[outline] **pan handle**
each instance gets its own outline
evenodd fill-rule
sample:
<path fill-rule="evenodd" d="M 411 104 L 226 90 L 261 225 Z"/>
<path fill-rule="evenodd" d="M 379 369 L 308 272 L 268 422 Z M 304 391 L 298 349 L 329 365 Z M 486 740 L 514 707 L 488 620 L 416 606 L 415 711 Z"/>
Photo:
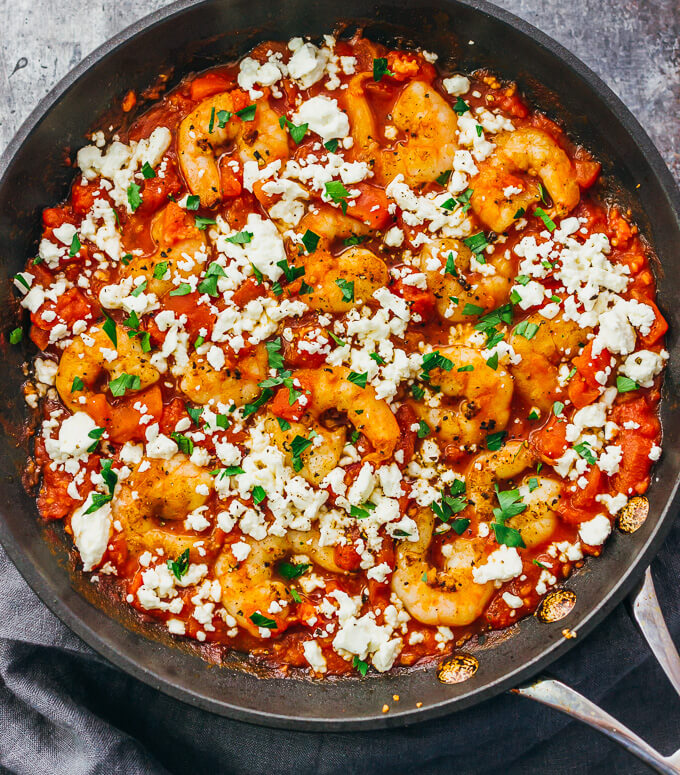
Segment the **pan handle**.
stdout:
<path fill-rule="evenodd" d="M 680 775 L 680 750 L 665 758 L 641 738 L 583 695 L 561 682 L 547 677 L 540 677 L 511 691 L 516 694 L 532 699 L 562 712 L 585 723 L 611 738 L 656 771 L 665 775 Z M 648 567 L 642 584 L 630 599 L 632 613 L 652 651 L 676 690 L 680 695 L 680 659 L 664 620 L 655 591 L 650 569 Z"/>

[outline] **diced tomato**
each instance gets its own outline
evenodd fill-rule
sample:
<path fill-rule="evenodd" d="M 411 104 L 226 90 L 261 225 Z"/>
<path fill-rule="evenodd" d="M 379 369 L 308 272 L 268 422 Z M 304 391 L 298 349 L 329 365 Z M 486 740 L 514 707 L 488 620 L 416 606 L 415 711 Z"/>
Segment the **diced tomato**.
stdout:
<path fill-rule="evenodd" d="M 215 317 L 207 305 L 197 303 L 201 294 L 197 292 L 193 292 L 189 294 L 172 296 L 168 293 L 163 298 L 163 303 L 165 307 L 172 310 L 178 315 L 186 315 L 187 319 L 186 328 L 190 335 L 190 341 L 193 343 L 198 336 L 201 329 L 206 329 L 209 334 L 212 330 L 215 321 Z"/>
<path fill-rule="evenodd" d="M 129 90 L 126 94 L 121 104 L 123 112 L 130 112 L 134 107 L 137 103 L 137 98 L 136 94 L 134 90 Z"/>
<path fill-rule="evenodd" d="M 174 204 L 169 198 L 171 196 L 175 197 L 180 193 L 183 187 L 176 172 L 175 165 L 168 164 L 166 168 L 163 179 L 157 175 L 153 178 L 145 179 L 143 185 L 141 193 L 142 203 L 135 212 L 135 216 L 140 216 L 149 215 L 157 211 L 162 206 L 167 203 Z"/>
<path fill-rule="evenodd" d="M 519 118 L 524 118 L 529 115 L 529 111 L 516 87 L 513 86 L 503 89 L 490 90 L 487 95 L 489 103 L 496 106 L 512 116 Z"/>
<path fill-rule="evenodd" d="M 545 426 L 537 431 L 532 432 L 530 436 L 530 444 L 542 458 L 551 461 L 556 460 L 563 455 L 567 448 L 566 435 L 566 422 L 560 420 L 553 415 Z"/>
<path fill-rule="evenodd" d="M 118 569 L 122 568 L 129 556 L 126 532 L 115 532 L 110 538 L 104 555 L 102 559 L 102 563 L 110 562 Z"/>
<path fill-rule="evenodd" d="M 200 236 L 200 230 L 197 229 L 194 218 L 188 214 L 185 210 L 171 200 L 163 212 L 163 218 L 162 231 L 164 239 L 164 243 L 169 246 L 184 240 L 196 238 Z"/>
<path fill-rule="evenodd" d="M 203 100 L 215 94 L 221 93 L 229 90 L 234 84 L 233 78 L 222 73 L 213 72 L 209 72 L 194 79 L 190 85 L 190 98 L 197 101 Z"/>
<path fill-rule="evenodd" d="M 653 408 L 643 396 L 635 399 L 615 404 L 612 409 L 611 420 L 621 426 L 633 422 L 638 424 L 639 428 L 635 429 L 635 435 L 639 435 L 655 439 L 659 436 L 660 430 L 660 424 Z"/>
<path fill-rule="evenodd" d="M 51 230 L 60 226 L 65 223 L 72 223 L 73 219 L 70 212 L 70 208 L 66 206 L 57 206 L 59 207 L 47 208 L 43 211 L 42 217 L 43 224 L 46 228 Z"/>
<path fill-rule="evenodd" d="M 594 516 L 594 510 L 598 505 L 594 497 L 602 492 L 602 486 L 603 474 L 597 466 L 593 465 L 587 475 L 587 486 L 582 489 L 577 486 L 575 492 L 569 493 L 559 501 L 555 509 L 565 522 L 572 524 L 577 524 L 590 519 Z"/>
<path fill-rule="evenodd" d="M 397 51 L 390 51 L 387 55 L 387 60 L 388 70 L 393 74 L 390 76 L 385 76 L 383 80 L 392 81 L 400 83 L 416 77 L 430 84 L 436 76 L 436 71 L 434 67 L 423 59 L 422 55 L 411 52 Z"/>
<path fill-rule="evenodd" d="M 253 277 L 249 278 L 233 293 L 232 300 L 238 307 L 245 307 L 251 301 L 267 294 L 263 284 L 258 283 Z"/>
<path fill-rule="evenodd" d="M 655 303 L 647 298 L 643 298 L 642 301 L 653 309 L 655 315 L 655 319 L 648 334 L 644 336 L 640 335 L 641 342 L 647 347 L 655 344 L 665 335 L 668 330 L 668 324 L 666 320 Z"/>
<path fill-rule="evenodd" d="M 29 337 L 39 350 L 45 350 L 49 343 L 49 332 L 32 324 L 30 331 Z"/>
<path fill-rule="evenodd" d="M 389 201 L 383 189 L 377 187 L 367 183 L 360 183 L 351 185 L 351 189 L 356 189 L 361 192 L 358 197 L 352 197 L 353 204 L 348 204 L 347 214 L 362 221 L 374 229 L 381 229 L 392 219 L 388 210 Z"/>
<path fill-rule="evenodd" d="M 120 444 L 130 441 L 145 441 L 145 426 L 140 426 L 140 419 L 142 415 L 150 415 L 155 419 L 151 422 L 160 420 L 163 410 L 161 387 L 153 386 L 144 391 L 130 394 L 113 406 L 110 411 L 111 420 L 108 427 L 108 431 L 112 441 Z M 147 408 L 144 412 L 133 408 L 138 403 Z"/>
<path fill-rule="evenodd" d="M 299 398 L 293 403 L 290 403 L 290 395 L 288 387 L 282 387 L 277 391 L 271 404 L 271 410 L 274 415 L 283 419 L 298 422 L 308 409 L 300 403 Z"/>
<path fill-rule="evenodd" d="M 436 305 L 436 296 L 427 288 L 419 288 L 415 286 L 404 283 L 404 278 L 402 277 L 393 285 L 393 292 L 407 301 L 412 314 L 420 316 L 422 322 L 426 322 L 433 317 Z"/>
<path fill-rule="evenodd" d="M 334 562 L 341 568 L 348 571 L 355 571 L 359 569 L 361 561 L 361 557 L 356 550 L 354 543 L 349 543 L 342 545 L 336 545 L 334 548 Z"/>
<path fill-rule="evenodd" d="M 596 379 L 596 374 L 603 371 L 610 366 L 611 358 L 609 351 L 605 348 L 596 356 L 592 355 L 593 344 L 591 340 L 583 349 L 581 354 L 572 359 L 573 366 L 575 366 L 578 372 L 584 379 L 588 387 L 595 388 L 599 387 L 601 383 Z"/>
<path fill-rule="evenodd" d="M 71 205 L 74 213 L 81 215 L 85 215 L 92 208 L 95 198 L 95 196 L 99 189 L 98 185 L 94 184 L 89 184 L 83 185 L 77 182 L 73 184 L 71 191 Z"/>
<path fill-rule="evenodd" d="M 408 404 L 402 404 L 396 411 L 396 419 L 400 429 L 400 435 L 395 452 L 395 459 L 398 451 L 402 451 L 403 455 L 403 460 L 398 465 L 402 467 L 408 464 L 413 457 L 415 449 L 416 438 L 417 434 L 412 430 L 412 426 L 418 422 L 417 417 L 412 407 Z"/>
<path fill-rule="evenodd" d="M 655 439 L 640 435 L 636 430 L 624 430 L 618 434 L 616 444 L 622 448 L 623 455 L 618 472 L 611 478 L 611 485 L 614 492 L 628 495 L 643 494 L 648 488 L 650 479 L 649 475 L 652 465 L 649 455 L 655 443 Z"/>
<path fill-rule="evenodd" d="M 221 160 L 219 169 L 220 173 L 220 182 L 222 198 L 232 198 L 240 195 L 242 191 L 242 174 L 240 165 L 238 165 L 236 172 L 228 162 L 232 161 L 225 157 Z"/>
<path fill-rule="evenodd" d="M 576 172 L 576 176 L 577 182 L 582 189 L 588 189 L 594 184 L 599 176 L 601 169 L 601 164 L 593 159 L 590 153 L 579 145 L 572 154 L 572 158 Z"/>
<path fill-rule="evenodd" d="M 169 435 L 174 432 L 177 424 L 181 419 L 188 416 L 186 409 L 185 402 L 178 398 L 174 398 L 171 402 L 163 407 L 160 423 L 160 429 L 163 434 Z"/>
<path fill-rule="evenodd" d="M 49 331 L 58 323 L 63 321 L 70 325 L 79 320 L 88 320 L 92 318 L 92 308 L 90 303 L 78 288 L 70 288 L 58 298 L 56 304 L 51 301 L 45 302 L 37 312 L 31 313 L 31 320 L 36 327 Z M 54 311 L 58 315 L 55 319 L 48 321 L 44 319 L 43 314 L 48 311 Z"/>
<path fill-rule="evenodd" d="M 300 326 L 292 329 L 292 340 L 284 338 L 282 340 L 283 347 L 282 351 L 286 365 L 295 368 L 317 368 L 325 362 L 326 357 L 323 353 L 317 352 L 311 353 L 300 348 L 300 343 L 313 341 L 315 337 L 310 338 L 308 335 L 312 332 L 315 334 L 319 330 L 319 326 Z M 329 339 L 329 335 L 324 335 Z"/>
<path fill-rule="evenodd" d="M 613 246 L 620 248 L 625 247 L 637 231 L 621 213 L 617 207 L 611 207 L 607 214 L 608 226 L 607 232 Z"/>
<path fill-rule="evenodd" d="M 569 398 L 577 410 L 580 409 L 592 403 L 597 400 L 600 394 L 599 390 L 596 388 L 589 387 L 587 382 L 582 375 L 577 372 L 569 382 L 568 393 Z"/>
<path fill-rule="evenodd" d="M 35 449 L 36 463 L 41 467 L 43 479 L 37 502 L 38 509 L 43 519 L 50 520 L 61 519 L 68 515 L 79 503 L 68 495 L 68 488 L 74 477 L 70 474 L 63 470 L 53 470 L 50 465 L 51 460 L 47 454 L 43 437 L 39 435 L 36 440 Z M 84 500 L 88 494 L 94 487 L 89 476 L 85 476 L 83 482 L 78 485 L 78 492 Z M 86 471 L 90 472 L 99 469 L 99 457 L 91 454 L 86 466 Z"/>

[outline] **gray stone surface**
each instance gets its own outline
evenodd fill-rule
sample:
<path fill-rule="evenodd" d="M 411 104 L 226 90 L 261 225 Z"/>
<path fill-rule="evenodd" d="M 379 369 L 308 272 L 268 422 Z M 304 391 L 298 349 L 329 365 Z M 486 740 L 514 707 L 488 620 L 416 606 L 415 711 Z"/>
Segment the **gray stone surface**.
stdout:
<path fill-rule="evenodd" d="M 605 80 L 633 111 L 659 148 L 676 175 L 680 174 L 680 0 L 497 0 L 497 4 L 528 20 L 569 48 Z M 0 0 L 0 18 L 3 22 L 0 37 L 0 151 L 4 148 L 20 124 L 43 95 L 67 72 L 100 43 L 143 16 L 165 5 L 164 0 L 102 0 L 101 4 L 86 0 L 63 0 L 58 5 L 42 0 Z"/>

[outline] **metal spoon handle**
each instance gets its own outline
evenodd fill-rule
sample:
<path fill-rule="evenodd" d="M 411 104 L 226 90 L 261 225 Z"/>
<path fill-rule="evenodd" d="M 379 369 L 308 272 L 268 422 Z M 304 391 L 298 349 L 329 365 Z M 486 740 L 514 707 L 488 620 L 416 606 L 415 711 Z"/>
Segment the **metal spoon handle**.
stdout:
<path fill-rule="evenodd" d="M 657 771 L 666 775 L 680 775 L 680 750 L 667 757 L 662 755 L 626 726 L 575 690 L 559 681 L 545 677 L 541 677 L 534 681 L 516 688 L 513 692 L 558 710 L 585 723 L 609 737 Z M 676 690 L 680 695 L 680 659 L 664 620 L 655 591 L 650 570 L 647 569 L 642 585 L 630 600 L 633 614 L 652 651 Z"/>

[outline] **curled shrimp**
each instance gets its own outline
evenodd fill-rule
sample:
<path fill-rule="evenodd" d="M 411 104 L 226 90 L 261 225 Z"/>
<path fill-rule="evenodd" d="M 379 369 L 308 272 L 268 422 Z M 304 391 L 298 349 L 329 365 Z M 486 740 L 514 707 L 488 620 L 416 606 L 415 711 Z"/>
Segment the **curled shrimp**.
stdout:
<path fill-rule="evenodd" d="M 527 324 L 534 324 L 539 327 L 532 339 L 528 339 L 515 328 L 509 341 L 517 355 L 521 356 L 521 362 L 510 367 L 516 388 L 529 403 L 545 412 L 549 412 L 554 402 L 564 396 L 558 381 L 560 363 L 568 360 L 577 355 L 581 345 L 586 343 L 589 329 L 581 329 L 576 322 L 564 320 L 561 316 L 548 320 L 536 312 L 526 319 Z"/>
<path fill-rule="evenodd" d="M 438 176 L 452 168 L 457 144 L 455 139 L 458 123 L 456 114 L 449 104 L 435 90 L 431 85 L 419 80 L 413 80 L 402 90 L 392 110 L 392 124 L 407 135 L 404 143 L 398 142 L 392 149 L 383 151 L 379 181 L 387 185 L 397 174 L 403 174 L 406 182 L 412 187 L 435 180 Z"/>
<path fill-rule="evenodd" d="M 128 276 L 145 276 L 147 283 L 144 290 L 155 294 L 159 298 L 177 286 L 171 279 L 178 277 L 184 280 L 200 271 L 207 258 L 205 250 L 206 240 L 205 232 L 198 229 L 193 218 L 174 202 L 171 202 L 152 218 L 151 235 L 156 245 L 156 251 L 150 256 L 134 257 L 124 270 Z M 166 271 L 161 274 L 159 265 L 166 265 Z"/>
<path fill-rule="evenodd" d="M 288 531 L 284 537 L 270 535 L 261 540 L 255 540 L 248 536 L 242 536 L 239 540 L 250 546 L 246 558 L 238 561 L 231 549 L 231 544 L 226 544 L 217 560 L 215 568 L 222 590 L 222 602 L 227 612 L 233 616 L 239 625 L 258 638 L 269 637 L 268 632 L 265 636 L 257 623 L 257 613 L 275 621 L 276 627 L 271 629 L 272 635 L 282 634 L 295 619 L 289 607 L 293 599 L 288 585 L 274 578 L 277 563 L 290 554 L 305 555 L 326 570 L 345 575 L 349 572 L 336 564 L 333 547 L 320 546 L 320 535 L 318 529 L 307 531 Z"/>
<path fill-rule="evenodd" d="M 173 526 L 186 518 L 188 514 L 206 503 L 208 496 L 196 491 L 214 487 L 212 477 L 205 471 L 191 462 L 185 455 L 178 453 L 168 460 L 144 459 L 119 486 L 112 504 L 113 518 L 119 520 L 127 534 L 130 545 L 135 548 L 143 548 L 152 551 L 162 548 L 167 556 L 177 556 L 195 544 L 199 537 L 176 531 Z"/>
<path fill-rule="evenodd" d="M 178 136 L 178 155 L 180 167 L 190 192 L 200 197 L 201 204 L 206 207 L 212 207 L 223 199 L 216 151 L 234 141 L 242 161 L 262 159 L 266 163 L 279 159 L 285 159 L 288 155 L 288 140 L 286 132 L 279 124 L 279 116 L 270 106 L 266 95 L 257 101 L 254 119 L 250 121 L 241 120 L 236 114 L 235 92 L 227 92 L 210 97 L 199 104 L 193 112 L 184 118 L 179 127 Z M 222 120 L 226 112 L 230 116 L 227 121 Z"/>
<path fill-rule="evenodd" d="M 263 638 L 260 627 L 257 623 L 258 615 L 274 621 L 277 625 L 266 632 L 268 637 L 272 634 L 281 634 L 289 625 L 289 606 L 293 598 L 284 582 L 273 579 L 274 565 L 285 556 L 288 550 L 287 540 L 276 536 L 268 536 L 262 540 L 257 541 L 248 536 L 243 536 L 239 541 L 250 546 L 245 560 L 237 560 L 231 549 L 232 544 L 225 545 L 216 562 L 215 573 L 220 582 L 222 593 L 222 603 L 228 613 L 236 619 L 237 623 L 255 637 Z"/>
<path fill-rule="evenodd" d="M 345 414 L 357 431 L 364 434 L 374 448 L 375 455 L 381 459 L 390 457 L 394 451 L 400 434 L 398 423 L 387 402 L 376 397 L 374 388 L 369 385 L 363 388 L 348 380 L 351 371 L 343 367 L 325 367 L 317 369 L 305 369 L 297 371 L 294 376 L 298 378 L 301 384 L 311 392 L 311 396 L 306 407 L 310 415 L 317 419 L 327 411 L 337 410 Z"/>
<path fill-rule="evenodd" d="M 55 385 L 64 404 L 73 412 L 94 407 L 99 401 L 95 388 L 105 373 L 112 381 L 124 374 L 139 378 L 139 391 L 149 387 L 160 379 L 160 374 L 151 362 L 149 354 L 144 352 L 137 339 L 128 337 L 127 333 L 122 327 L 116 326 L 115 330 L 116 346 L 101 326 L 93 326 L 87 333 L 76 336 L 61 355 L 55 381 Z M 109 361 L 109 354 L 115 349 L 116 356 Z M 78 387 L 78 380 L 82 383 L 82 387 Z"/>
<path fill-rule="evenodd" d="M 533 470 L 537 460 L 534 452 L 523 441 L 509 441 L 501 450 L 479 454 L 471 461 L 466 478 L 467 492 L 476 521 L 492 521 L 495 506 L 494 489 L 498 481 L 515 479 L 529 469 Z M 533 473 L 525 476 L 519 487 L 519 493 L 526 508 L 520 513 L 505 521 L 505 525 L 519 531 L 526 547 L 531 548 L 548 541 L 557 527 L 557 517 L 555 509 L 562 492 L 562 484 L 555 479 Z"/>
<path fill-rule="evenodd" d="M 334 241 L 368 234 L 370 229 L 358 220 L 340 213 L 334 208 L 324 205 L 305 215 L 300 224 L 300 231 L 310 230 L 320 237 L 317 249 L 303 258 L 305 269 L 304 281 L 313 288 L 305 298 L 305 302 L 313 309 L 326 312 L 347 312 L 357 304 L 367 301 L 377 289 L 388 284 L 389 272 L 384 261 L 367 249 L 353 246 L 336 256 L 329 252 Z"/>
<path fill-rule="evenodd" d="M 440 354 L 452 363 L 451 369 L 437 368 L 430 371 L 430 384 L 440 387 L 444 397 L 450 399 L 461 399 L 456 403 L 431 406 L 423 402 L 412 403 L 417 415 L 445 441 L 454 442 L 462 447 L 479 443 L 489 432 L 503 430 L 508 423 L 513 392 L 513 382 L 511 376 L 501 368 L 495 370 L 488 366 L 480 352 L 466 345 L 453 345 L 439 350 Z"/>
<path fill-rule="evenodd" d="M 493 267 L 493 274 L 479 274 L 470 270 L 473 253 L 462 241 L 454 239 L 441 239 L 425 244 L 420 254 L 420 267 L 426 273 L 428 287 L 435 294 L 437 310 L 441 317 L 452 322 L 470 322 L 469 304 L 487 311 L 494 309 L 502 304 L 507 298 L 514 273 L 511 263 L 502 255 L 496 255 L 486 262 L 486 266 Z M 449 255 L 452 257 L 453 273 L 446 270 Z"/>
<path fill-rule="evenodd" d="M 392 590 L 399 598 L 411 616 L 424 624 L 436 626 L 465 626 L 476 620 L 481 614 L 494 592 L 493 582 L 478 584 L 473 579 L 472 568 L 479 564 L 484 554 L 485 539 L 455 537 L 451 543 L 444 569 L 434 568 L 427 557 L 434 526 L 434 516 L 430 510 L 422 509 L 415 516 L 419 537 L 416 542 L 401 541 L 396 550 L 396 566 L 392 578 Z"/>
<path fill-rule="evenodd" d="M 318 487 L 326 475 L 336 467 L 342 455 L 343 448 L 345 444 L 345 431 L 342 427 L 335 430 L 329 430 L 317 423 L 289 422 L 286 430 L 282 429 L 275 417 L 270 416 L 265 419 L 265 429 L 276 445 L 286 456 L 286 463 L 291 467 L 293 457 L 292 446 L 293 440 L 298 436 L 306 437 L 312 428 L 321 441 L 303 452 L 300 456 L 302 467 L 297 473 L 314 486 Z M 308 417 L 303 419 L 312 420 Z"/>
<path fill-rule="evenodd" d="M 496 151 L 481 165 L 479 174 L 471 180 L 470 186 L 473 190 L 470 200 L 473 210 L 485 226 L 497 233 L 502 233 L 512 224 L 520 208 L 524 210 L 541 198 L 537 183 L 532 180 L 528 181 L 517 175 L 522 172 L 539 177 L 553 201 L 553 206 L 549 213 L 561 217 L 571 211 L 579 203 L 580 193 L 574 168 L 568 156 L 551 135 L 540 129 L 528 127 L 509 133 L 499 134 L 496 138 Z"/>
<path fill-rule="evenodd" d="M 263 346 L 258 345 L 251 354 L 236 359 L 234 363 L 229 363 L 219 370 L 215 369 L 208 360 L 207 354 L 192 352 L 180 383 L 180 390 L 195 403 L 204 405 L 214 401 L 226 404 L 233 402 L 238 407 L 255 399 L 260 393 L 259 383 L 267 378 L 268 364 L 267 353 Z"/>
<path fill-rule="evenodd" d="M 359 247 L 351 247 L 338 256 L 318 250 L 305 258 L 305 281 L 313 288 L 304 299 L 310 307 L 319 311 L 339 313 L 348 311 L 358 304 L 365 302 L 371 298 L 376 290 L 387 285 L 389 278 L 389 273 L 385 262 L 369 250 Z"/>

